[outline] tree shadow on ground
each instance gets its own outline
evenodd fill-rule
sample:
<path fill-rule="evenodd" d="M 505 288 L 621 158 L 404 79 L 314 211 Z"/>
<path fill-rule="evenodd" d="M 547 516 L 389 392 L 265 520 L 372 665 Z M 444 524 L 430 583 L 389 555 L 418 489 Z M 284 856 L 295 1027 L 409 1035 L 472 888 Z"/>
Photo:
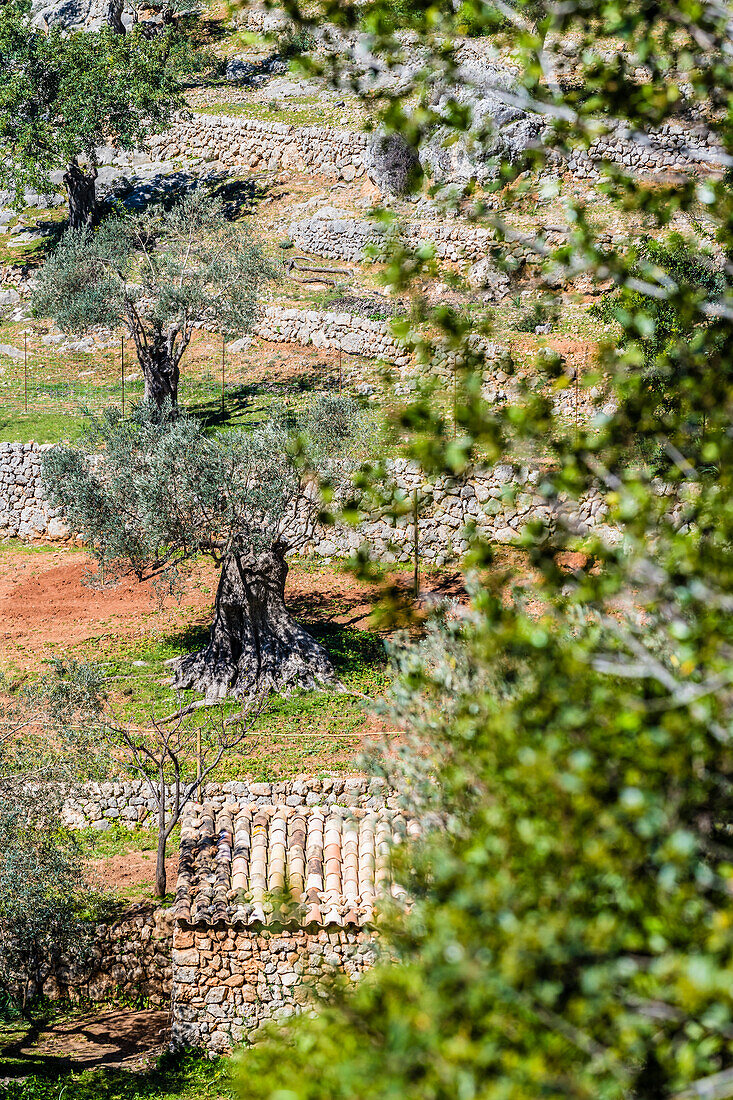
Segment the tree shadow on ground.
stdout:
<path fill-rule="evenodd" d="M 338 674 L 342 676 L 360 672 L 377 671 L 387 664 L 387 653 L 383 639 L 378 635 L 334 622 L 312 621 L 302 621 L 306 628 L 326 649 Z"/>
<path fill-rule="evenodd" d="M 60 1074 L 107 1066 L 140 1066 L 141 1060 L 162 1052 L 167 1041 L 170 1014 L 168 1010 L 133 1010 L 109 1007 L 106 1011 L 55 1018 L 42 1016 L 25 1026 L 18 1037 L 0 1048 L 0 1078 L 17 1079 L 33 1076 L 57 1080 Z"/>
<path fill-rule="evenodd" d="M 302 373 L 288 376 L 284 381 L 267 381 L 248 383 L 225 382 L 223 398 L 219 387 L 209 396 L 197 398 L 193 382 L 191 396 L 187 398 L 185 377 L 181 392 L 181 402 L 188 412 L 199 419 L 205 429 L 211 430 L 239 426 L 245 418 L 247 428 L 257 427 L 265 422 L 277 407 L 285 416 L 296 411 L 288 408 L 289 399 L 338 390 L 338 376 L 332 370 L 316 367 L 303 369 Z"/>
<path fill-rule="evenodd" d="M 198 172 L 188 169 L 181 169 L 167 174 L 162 172 L 149 177 L 137 175 L 130 178 L 126 176 L 110 185 L 107 193 L 100 196 L 98 207 L 98 220 L 120 209 L 129 212 L 140 212 L 149 206 L 159 204 L 169 210 L 184 194 L 200 186 L 221 199 L 228 220 L 235 221 L 246 215 L 254 214 L 260 201 L 267 196 L 270 189 L 270 181 L 259 176 L 237 178 L 213 168 L 205 168 Z"/>

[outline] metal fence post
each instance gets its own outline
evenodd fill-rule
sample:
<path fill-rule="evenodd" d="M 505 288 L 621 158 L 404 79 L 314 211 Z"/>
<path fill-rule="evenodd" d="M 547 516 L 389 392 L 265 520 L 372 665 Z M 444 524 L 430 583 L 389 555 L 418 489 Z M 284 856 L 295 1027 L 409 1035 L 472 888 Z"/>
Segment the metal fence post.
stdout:
<path fill-rule="evenodd" d="M 125 375 L 124 370 L 125 364 L 124 355 L 125 345 L 124 334 L 121 338 L 121 388 L 122 392 L 121 401 L 121 411 L 122 417 L 124 420 L 125 410 Z"/>
<path fill-rule="evenodd" d="M 221 409 L 223 415 L 225 412 L 225 362 L 226 338 L 224 334 L 222 334 L 222 345 L 221 368 Z"/>
<path fill-rule="evenodd" d="M 419 595 L 419 533 L 418 510 L 418 491 L 416 487 L 413 492 L 413 533 L 414 555 L 414 593 L 416 599 Z"/>
<path fill-rule="evenodd" d="M 24 405 L 25 413 L 28 413 L 28 371 L 27 348 L 27 332 L 24 331 Z"/>

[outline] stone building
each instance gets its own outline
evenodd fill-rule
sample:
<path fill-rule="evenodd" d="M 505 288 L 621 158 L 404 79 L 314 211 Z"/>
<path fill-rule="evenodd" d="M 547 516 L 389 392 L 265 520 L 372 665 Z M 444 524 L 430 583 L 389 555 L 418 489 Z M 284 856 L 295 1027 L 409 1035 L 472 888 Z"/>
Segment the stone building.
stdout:
<path fill-rule="evenodd" d="M 403 894 L 390 875 L 391 846 L 416 832 L 417 824 L 395 809 L 360 810 L 330 805 L 309 807 L 266 806 L 230 802 L 192 805 L 184 823 L 174 916 L 172 990 L 172 1043 L 224 1051 L 250 1036 L 266 1020 L 294 1015 L 330 969 L 338 969 L 355 979 L 373 964 L 376 952 L 374 917 L 381 898 Z"/>

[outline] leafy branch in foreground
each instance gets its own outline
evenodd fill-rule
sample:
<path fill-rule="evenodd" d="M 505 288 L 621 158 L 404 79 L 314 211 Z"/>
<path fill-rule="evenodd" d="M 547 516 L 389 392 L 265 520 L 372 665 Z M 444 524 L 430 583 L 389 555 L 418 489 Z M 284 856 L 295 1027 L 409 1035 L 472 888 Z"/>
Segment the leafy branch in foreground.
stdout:
<path fill-rule="evenodd" d="M 411 436 L 406 451 L 431 476 L 466 477 L 476 465 L 502 456 L 517 465 L 542 458 L 541 488 L 554 522 L 528 524 L 518 541 L 527 558 L 492 583 L 495 552 L 472 530 L 468 563 L 477 574 L 469 621 L 438 628 L 421 649 L 400 653 L 394 692 L 395 721 L 405 732 L 402 770 L 386 755 L 379 766 L 400 778 L 415 807 L 441 811 L 441 827 L 399 855 L 399 875 L 413 900 L 409 912 L 384 914 L 381 932 L 394 959 L 308 1016 L 271 1029 L 267 1041 L 240 1055 L 239 1091 L 249 1099 L 340 1100 L 381 1098 L 519 1100 L 539 1095 L 594 1100 L 661 1100 L 733 1096 L 733 849 L 729 840 L 733 815 L 733 436 L 732 158 L 733 70 L 729 62 L 730 12 L 717 4 L 616 5 L 607 0 L 546 6 L 542 29 L 517 28 L 513 42 L 516 77 L 493 81 L 498 98 L 533 115 L 540 125 L 521 159 L 509 156 L 483 124 L 479 94 L 450 5 L 415 2 L 409 24 L 419 35 L 419 52 L 397 33 L 392 5 L 376 0 L 368 6 L 369 49 L 383 64 L 402 64 L 400 88 L 385 81 L 369 95 L 381 101 L 383 123 L 419 151 L 442 128 L 448 146 L 469 137 L 472 169 L 449 186 L 435 179 L 434 201 L 509 238 L 535 205 L 537 226 L 524 234 L 550 286 L 582 276 L 604 291 L 612 281 L 620 290 L 620 338 L 592 349 L 614 395 L 613 410 L 571 433 L 558 422 L 544 396 L 495 407 L 481 399 L 482 354 L 470 341 L 474 320 L 458 307 L 430 309 L 415 281 L 416 310 L 467 363 L 457 378 L 456 431 L 451 433 L 428 387 L 400 415 Z M 687 252 L 710 248 L 714 278 L 639 259 L 639 249 L 602 235 L 598 222 L 626 217 L 631 230 L 663 241 L 672 220 L 683 225 Z M 612 157 L 618 134 L 634 135 L 641 151 L 669 124 L 690 167 L 653 182 Z M 596 536 L 563 521 L 562 495 L 577 499 L 594 488 L 608 510 Z M 331 20 L 342 29 L 365 25 L 363 7 L 326 0 L 305 13 L 288 0 L 287 11 L 302 22 Z M 651 316 L 674 334 L 654 355 L 669 382 L 669 402 L 646 371 L 639 349 Z M 367 85 L 357 49 L 345 63 L 335 50 L 325 69 L 339 82 L 349 66 L 357 93 Z M 386 268 L 391 283 L 405 289 L 419 264 L 407 249 Z M 565 244 L 551 248 L 541 225 L 549 202 L 565 228 Z M 563 168 L 586 164 L 593 184 L 563 187 Z M 702 156 L 693 136 L 702 119 L 713 136 Z M 651 451 L 665 458 L 661 468 L 638 459 Z M 572 42 L 573 72 L 562 47 Z"/>

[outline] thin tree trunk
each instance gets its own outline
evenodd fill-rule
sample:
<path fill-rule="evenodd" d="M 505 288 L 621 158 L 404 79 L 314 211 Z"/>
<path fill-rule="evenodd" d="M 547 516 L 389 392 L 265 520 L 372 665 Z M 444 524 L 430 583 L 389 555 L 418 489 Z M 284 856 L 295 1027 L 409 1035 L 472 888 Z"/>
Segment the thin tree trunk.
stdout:
<path fill-rule="evenodd" d="M 122 15 L 124 0 L 109 0 L 107 8 L 106 19 L 107 25 L 116 33 L 122 35 L 126 34 L 126 29 L 122 20 Z"/>
<path fill-rule="evenodd" d="M 173 686 L 179 689 L 192 689 L 202 692 L 210 703 L 231 694 L 242 698 L 265 691 L 289 693 L 292 689 L 313 690 L 327 685 L 338 686 L 338 678 L 328 653 L 290 614 L 285 606 L 284 591 L 288 568 L 282 549 L 278 547 L 257 556 L 232 553 L 224 559 L 216 596 L 214 618 L 208 645 L 199 652 L 182 659 L 173 678 Z"/>
<path fill-rule="evenodd" d="M 167 884 L 165 862 L 167 842 L 165 815 L 165 799 L 166 791 L 164 778 L 161 774 L 158 832 L 158 839 L 155 880 L 155 896 L 161 898 L 165 896 Z"/>
<path fill-rule="evenodd" d="M 77 162 L 73 161 L 68 167 L 63 177 L 63 181 L 67 191 L 69 207 L 69 225 L 71 229 L 81 229 L 92 225 L 96 208 L 96 181 L 98 173 L 96 165 L 86 170 L 82 169 Z"/>

